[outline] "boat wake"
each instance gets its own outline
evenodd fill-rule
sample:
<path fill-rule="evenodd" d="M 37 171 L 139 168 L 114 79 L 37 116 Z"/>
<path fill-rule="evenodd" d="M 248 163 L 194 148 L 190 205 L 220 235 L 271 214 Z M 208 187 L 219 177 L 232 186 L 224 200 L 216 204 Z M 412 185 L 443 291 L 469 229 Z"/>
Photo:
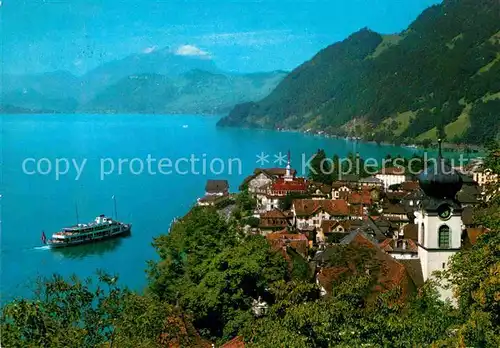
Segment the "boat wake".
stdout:
<path fill-rule="evenodd" d="M 51 248 L 48 246 L 41 246 L 37 247 L 34 247 L 33 250 L 48 250 Z"/>

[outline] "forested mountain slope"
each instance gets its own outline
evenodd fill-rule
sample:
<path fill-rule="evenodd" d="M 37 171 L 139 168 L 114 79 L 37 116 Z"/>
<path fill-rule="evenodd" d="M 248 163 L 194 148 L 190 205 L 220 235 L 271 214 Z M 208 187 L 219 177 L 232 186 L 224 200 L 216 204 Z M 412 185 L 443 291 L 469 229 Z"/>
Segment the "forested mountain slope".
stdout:
<path fill-rule="evenodd" d="M 500 3 L 496 0 L 446 0 L 440 5 L 432 6 L 421 14 L 405 31 L 397 35 L 382 35 L 365 28 L 344 40 L 328 47 L 290 73 L 269 96 L 256 103 L 248 103 L 236 106 L 227 118 L 222 120 L 219 125 L 323 130 L 331 134 L 363 136 L 366 140 L 421 141 L 446 135 L 448 140 L 480 143 L 497 137 L 499 132 L 500 94 Z"/>

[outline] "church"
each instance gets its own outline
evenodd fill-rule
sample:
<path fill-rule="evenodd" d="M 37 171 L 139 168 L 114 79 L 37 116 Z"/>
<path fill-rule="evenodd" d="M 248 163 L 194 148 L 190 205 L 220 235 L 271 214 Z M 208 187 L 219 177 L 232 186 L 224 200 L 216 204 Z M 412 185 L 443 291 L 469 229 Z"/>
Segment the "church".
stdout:
<path fill-rule="evenodd" d="M 445 270 L 451 257 L 459 251 L 462 245 L 462 234 L 464 230 L 462 215 L 463 208 L 456 198 L 457 193 L 461 190 L 463 184 L 462 177 L 443 159 L 440 140 L 437 160 L 423 172 L 419 175 L 419 182 L 424 195 L 415 213 L 415 223 L 418 227 L 418 253 L 424 282 L 433 278 L 434 271 L 441 271 Z M 452 299 L 452 289 L 446 289 L 445 284 L 440 284 L 438 289 L 443 300 Z"/>

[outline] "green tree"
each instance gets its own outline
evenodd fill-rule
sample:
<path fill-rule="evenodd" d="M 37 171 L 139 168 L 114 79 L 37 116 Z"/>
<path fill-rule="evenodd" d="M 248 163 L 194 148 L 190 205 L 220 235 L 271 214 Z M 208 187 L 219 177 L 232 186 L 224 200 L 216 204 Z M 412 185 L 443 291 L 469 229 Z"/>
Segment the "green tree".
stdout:
<path fill-rule="evenodd" d="M 451 340 L 469 346 L 496 347 L 500 346 L 500 284 L 499 280 L 500 268 L 500 234 L 496 232 L 489 232 L 480 237 L 475 245 L 470 249 L 463 250 L 452 258 L 449 270 L 443 274 L 453 286 L 458 297 L 459 310 L 463 321 L 458 330 L 458 334 Z"/>
<path fill-rule="evenodd" d="M 332 176 L 331 178 L 332 172 L 331 160 L 328 159 L 323 149 L 319 149 L 310 162 L 310 166 L 308 174 L 309 180 L 317 182 L 327 184 L 331 184 Z"/>
<path fill-rule="evenodd" d="M 188 319 L 170 305 L 160 302 L 156 297 L 139 295 L 119 286 L 116 278 L 100 272 L 97 284 L 90 278 L 83 281 L 74 276 L 67 280 L 57 275 L 38 280 L 33 299 L 14 300 L 3 307 L 1 319 L 2 343 L 4 347 L 96 347 L 101 346 L 110 347 L 160 347 L 162 342 L 178 342 L 187 347 L 198 347 L 201 339 Z"/>
<path fill-rule="evenodd" d="M 287 265 L 282 255 L 274 252 L 263 236 L 248 236 L 243 243 L 226 249 L 211 259 L 204 262 L 197 267 L 196 276 L 185 277 L 179 285 L 179 305 L 188 313 L 193 315 L 195 326 L 207 337 L 214 339 L 222 338 L 226 340 L 234 336 L 242 325 L 252 317 L 251 308 L 254 300 L 259 298 L 270 299 L 268 288 L 276 281 L 287 279 L 288 275 Z"/>
<path fill-rule="evenodd" d="M 154 239 L 153 244 L 161 260 L 155 262 L 149 262 L 148 272 L 149 280 L 149 289 L 159 297 L 174 303 L 179 293 L 178 283 L 184 276 L 188 276 L 193 272 L 205 261 L 214 257 L 227 247 L 235 244 L 239 233 L 235 227 L 226 221 L 214 210 L 201 207 L 195 207 L 183 218 L 174 224 L 168 235 L 162 235 Z"/>
<path fill-rule="evenodd" d="M 250 213 L 252 213 L 255 208 L 257 203 L 256 199 L 252 197 L 249 193 L 247 189 L 245 189 L 238 194 L 236 200 L 236 204 L 239 209 L 243 212 Z"/>

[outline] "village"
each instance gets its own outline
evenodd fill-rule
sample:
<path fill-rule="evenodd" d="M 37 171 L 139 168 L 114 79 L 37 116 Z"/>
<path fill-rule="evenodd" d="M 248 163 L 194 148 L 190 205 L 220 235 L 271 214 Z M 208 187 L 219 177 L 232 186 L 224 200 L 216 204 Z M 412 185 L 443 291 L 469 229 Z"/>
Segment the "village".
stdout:
<path fill-rule="evenodd" d="M 323 295 L 332 291 L 332 285 L 344 272 L 359 271 L 353 262 L 348 262 L 345 267 L 330 267 L 335 247 L 352 245 L 362 249 L 367 249 L 370 260 L 357 260 L 370 272 L 367 265 L 373 260 L 379 267 L 376 275 L 381 292 L 400 287 L 404 296 L 418 288 L 437 271 L 446 269 L 449 257 L 463 248 L 470 247 L 486 229 L 473 223 L 473 208 L 486 199 L 485 187 L 499 178 L 483 167 L 479 161 L 472 161 L 467 167 L 444 170 L 448 166 L 440 153 L 438 160 L 442 168 L 432 168 L 418 176 L 408 174 L 404 167 L 389 167 L 379 170 L 375 175 L 362 178 L 354 174 L 343 175 L 330 185 L 298 177 L 289 160 L 285 168 L 257 168 L 239 187 L 239 195 L 243 195 L 253 203 L 247 217 L 239 212 L 247 233 L 263 235 L 291 263 L 298 257 L 307 262 Z M 234 202 L 227 180 L 207 180 L 205 197 L 198 199 L 197 206 L 214 206 L 227 214 L 232 210 L 227 210 Z M 440 291 L 442 299 L 452 299 L 451 290 L 442 287 Z"/>

